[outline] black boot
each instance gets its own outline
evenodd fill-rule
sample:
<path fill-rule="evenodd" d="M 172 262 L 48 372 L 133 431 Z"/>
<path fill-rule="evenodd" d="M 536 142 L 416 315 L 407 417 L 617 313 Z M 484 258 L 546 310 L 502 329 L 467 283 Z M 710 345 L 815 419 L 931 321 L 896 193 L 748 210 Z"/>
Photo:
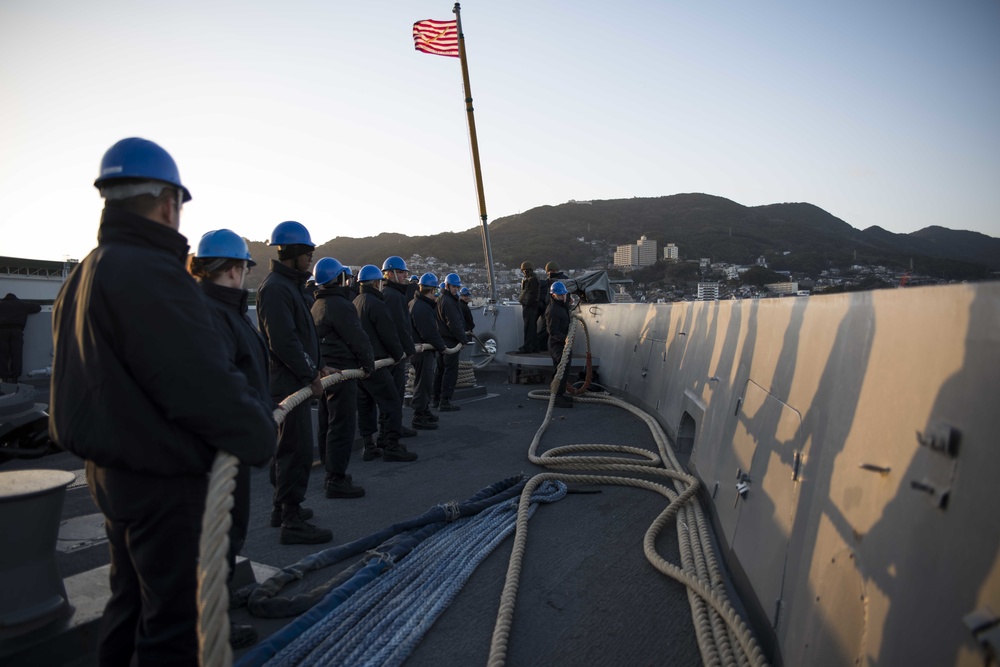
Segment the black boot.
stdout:
<path fill-rule="evenodd" d="M 564 394 L 556 394 L 554 402 L 554 407 L 561 408 L 574 408 L 574 403 L 572 399 Z"/>
<path fill-rule="evenodd" d="M 320 544 L 332 541 L 332 531 L 320 528 L 303 520 L 299 515 L 295 517 L 283 519 L 280 536 L 280 543 L 285 545 L 292 544 Z"/>
<path fill-rule="evenodd" d="M 442 399 L 440 403 L 439 410 L 442 412 L 454 411 L 458 411 L 462 408 L 450 402 L 450 400 Z"/>
<path fill-rule="evenodd" d="M 439 421 L 439 417 L 431 412 L 430 409 L 426 409 L 422 414 L 425 419 L 433 423 L 437 423 Z"/>
<path fill-rule="evenodd" d="M 389 441 L 383 455 L 383 460 L 389 462 L 395 461 L 402 462 L 415 461 L 418 457 L 417 453 L 407 451 L 406 447 L 397 441 Z"/>
<path fill-rule="evenodd" d="M 383 455 L 384 450 L 376 444 L 371 435 L 364 437 L 364 446 L 363 461 L 370 461 L 380 457 Z"/>
<path fill-rule="evenodd" d="M 280 504 L 273 506 L 270 518 L 270 527 L 280 527 L 282 524 L 282 509 Z M 299 517 L 304 520 L 310 520 L 314 515 L 313 509 L 299 506 Z"/>
<path fill-rule="evenodd" d="M 417 431 L 402 424 L 401 429 L 401 437 L 413 437 L 417 435 Z"/>
<path fill-rule="evenodd" d="M 344 475 L 329 475 L 325 482 L 325 494 L 326 498 L 359 498 L 365 496 L 365 490 L 361 487 L 353 484 L 352 475 L 346 474 Z"/>
<path fill-rule="evenodd" d="M 439 428 L 435 422 L 428 419 L 426 413 L 419 413 L 414 415 L 412 422 L 413 429 L 426 430 L 431 430 Z"/>

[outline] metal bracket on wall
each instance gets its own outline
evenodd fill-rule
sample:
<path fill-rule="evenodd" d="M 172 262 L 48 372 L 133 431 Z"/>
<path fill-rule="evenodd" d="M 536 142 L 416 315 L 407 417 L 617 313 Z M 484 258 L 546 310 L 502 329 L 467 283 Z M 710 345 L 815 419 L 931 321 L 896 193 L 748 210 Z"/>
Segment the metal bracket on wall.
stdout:
<path fill-rule="evenodd" d="M 984 650 L 989 658 L 996 660 L 1000 657 L 1000 620 L 990 607 L 985 606 L 964 616 L 963 622 L 976 640 Z"/>
<path fill-rule="evenodd" d="M 952 484 L 955 478 L 961 434 L 959 430 L 944 422 L 933 422 L 922 432 L 917 433 L 917 442 L 928 451 L 923 459 L 924 476 L 910 480 L 910 488 L 925 493 L 930 503 L 942 511 L 947 510 Z"/>

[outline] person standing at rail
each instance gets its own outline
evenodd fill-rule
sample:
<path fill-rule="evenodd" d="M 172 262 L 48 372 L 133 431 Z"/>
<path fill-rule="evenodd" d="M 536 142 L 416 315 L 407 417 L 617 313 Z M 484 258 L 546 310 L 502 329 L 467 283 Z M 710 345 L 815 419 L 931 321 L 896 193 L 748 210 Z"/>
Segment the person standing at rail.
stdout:
<path fill-rule="evenodd" d="M 567 300 L 568 290 L 561 281 L 555 281 L 550 286 L 550 301 L 545 314 L 546 323 L 549 334 L 549 351 L 553 362 L 554 370 L 553 382 L 555 394 L 554 406 L 561 408 L 573 408 L 573 399 L 565 395 L 566 383 L 565 379 L 572 360 L 572 350 L 568 354 L 567 364 L 561 374 L 558 369 L 563 353 L 567 337 L 569 332 L 570 318 Z"/>
<path fill-rule="evenodd" d="M 0 381 L 17 383 L 22 372 L 23 340 L 23 332 L 27 322 L 27 316 L 41 312 L 41 305 L 23 302 L 12 293 L 7 293 L 0 301 Z"/>
<path fill-rule="evenodd" d="M 435 374 L 435 357 L 444 353 L 446 346 L 438 327 L 435 291 L 438 283 L 436 275 L 426 272 L 419 279 L 419 289 L 410 303 L 410 315 L 414 344 L 430 344 L 434 349 L 415 353 L 413 357 L 414 377 L 413 395 L 411 405 L 414 411 L 412 425 L 414 429 L 431 430 L 438 428 L 439 418 L 431 412 L 429 406 Z"/>
<path fill-rule="evenodd" d="M 245 240 L 227 228 L 208 232 L 201 238 L 195 254 L 189 259 L 188 270 L 199 283 L 204 293 L 218 333 L 224 344 L 229 358 L 246 377 L 252 391 L 259 400 L 271 403 L 268 379 L 266 344 L 248 315 L 248 292 L 244 288 L 245 279 L 255 263 L 252 259 Z M 236 473 L 228 558 L 230 582 L 234 574 L 236 558 L 245 543 L 249 525 L 251 491 L 250 466 L 241 462 Z M 231 622 L 230 643 L 235 650 L 254 644 L 259 636 L 252 625 L 238 625 Z"/>
<path fill-rule="evenodd" d="M 370 342 L 362 327 L 356 310 L 351 300 L 346 269 L 337 259 L 326 257 L 316 262 L 315 271 L 316 281 L 319 286 L 312 312 L 320 343 L 321 358 L 324 366 L 340 370 L 361 369 L 369 376 L 374 369 L 374 356 Z M 318 418 L 320 431 L 319 444 L 322 461 L 326 470 L 325 492 L 326 498 L 355 498 L 364 496 L 365 490 L 354 483 L 351 475 L 347 473 L 357 422 L 358 379 L 343 379 L 327 388 L 321 401 Z M 366 461 L 381 455 L 381 450 L 371 452 L 365 450 Z"/>
<path fill-rule="evenodd" d="M 312 298 L 305 290 L 315 246 L 306 227 L 295 221 L 285 221 L 275 227 L 267 244 L 278 247 L 278 260 L 271 260 L 270 271 L 258 289 L 257 304 L 259 327 L 269 347 L 270 357 L 269 372 L 272 396 L 278 402 L 306 386 L 311 386 L 314 397 L 323 397 L 322 379 L 329 371 L 320 367 L 319 345 L 311 310 Z M 309 523 L 313 510 L 300 507 L 306 494 L 313 457 L 313 436 L 311 416 L 311 401 L 304 401 L 287 414 L 279 429 L 278 445 L 272 463 L 272 480 L 275 486 L 270 525 L 281 528 L 279 540 L 281 544 L 318 544 L 332 541 L 332 532 Z"/>
<path fill-rule="evenodd" d="M 361 382 L 358 404 L 359 430 L 363 438 L 366 453 L 378 448 L 372 436 L 378 431 L 377 412 L 382 411 L 387 417 L 385 439 L 382 455 L 383 461 L 414 461 L 418 454 L 409 451 L 399 441 L 402 428 L 402 399 L 397 390 L 391 371 L 387 368 L 378 368 L 367 378 Z M 395 324 L 388 311 L 378 284 L 382 278 L 382 273 L 376 265 L 365 265 L 359 272 L 360 295 L 353 301 L 363 328 L 369 339 L 376 359 L 391 358 L 398 363 L 406 357 L 399 339 Z"/>
<path fill-rule="evenodd" d="M 235 366 L 215 328 L 205 297 L 184 267 L 188 242 L 179 232 L 182 205 L 191 199 L 172 157 L 160 146 L 146 139 L 130 138 L 117 142 L 104 155 L 95 185 L 105 200 L 96 247 L 70 274 L 56 299 L 53 312 L 53 375 L 51 389 L 50 432 L 54 442 L 85 460 L 88 486 L 102 514 L 110 551 L 110 595 L 100 623 L 97 662 L 102 665 L 197 665 L 197 563 L 209 472 L 218 450 L 228 452 L 249 465 L 263 465 L 273 453 L 276 431 L 270 400 L 253 392 L 245 374 Z"/>
<path fill-rule="evenodd" d="M 468 338 L 465 332 L 465 322 L 461 312 L 457 295 L 461 287 L 460 277 L 455 273 L 449 273 L 444 281 L 436 306 L 439 331 L 447 348 L 468 342 Z M 456 387 L 459 368 L 459 354 L 442 354 L 438 353 L 431 407 L 436 408 L 443 412 L 460 410 L 461 408 L 451 402 Z"/>
<path fill-rule="evenodd" d="M 519 297 L 519 302 L 522 307 L 523 329 L 523 345 L 517 350 L 521 353 L 533 353 L 537 351 L 537 322 L 539 315 L 539 281 L 535 275 L 533 262 L 523 261 L 520 267 L 524 276 L 521 285 L 521 291 Z"/>

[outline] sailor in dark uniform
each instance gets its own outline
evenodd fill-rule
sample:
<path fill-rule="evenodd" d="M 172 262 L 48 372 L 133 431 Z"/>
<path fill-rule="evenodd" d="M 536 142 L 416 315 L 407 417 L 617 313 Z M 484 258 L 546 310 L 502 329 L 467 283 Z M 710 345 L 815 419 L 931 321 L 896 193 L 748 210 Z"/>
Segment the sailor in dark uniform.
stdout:
<path fill-rule="evenodd" d="M 69 274 L 53 309 L 53 374 L 50 405 L 50 434 L 60 446 L 85 460 L 90 493 L 103 514 L 110 552 L 110 596 L 101 619 L 96 660 L 101 665 L 197 665 L 197 560 L 209 471 L 219 449 L 251 465 L 264 465 L 273 452 L 276 430 L 269 399 L 258 395 L 235 365 L 216 329 L 204 295 L 184 267 L 189 245 L 179 231 L 181 205 L 191 198 L 170 155 L 154 142 L 135 138 L 119 141 L 105 153 L 96 185 L 105 201 L 96 248 Z"/>
<path fill-rule="evenodd" d="M 522 307 L 523 331 L 523 346 L 517 350 L 522 353 L 533 353 L 537 351 L 537 322 L 539 315 L 540 300 L 539 295 L 539 281 L 535 275 L 533 262 L 525 261 L 520 265 L 524 278 L 521 284 L 521 291 L 519 297 L 519 302 Z"/>
<path fill-rule="evenodd" d="M 465 321 L 462 314 L 457 295 L 461 287 L 460 277 L 454 273 L 449 273 L 444 281 L 436 306 L 439 330 L 447 348 L 468 342 L 468 337 L 465 331 Z M 456 386 L 459 367 L 459 354 L 438 354 L 431 407 L 446 411 L 457 411 L 461 408 L 451 402 Z"/>
<path fill-rule="evenodd" d="M 387 415 L 386 434 L 382 455 L 383 461 L 411 461 L 417 459 L 417 454 L 409 451 L 400 443 L 402 412 L 402 401 L 389 368 L 378 368 L 367 378 L 361 381 L 358 405 L 359 430 L 363 438 L 366 453 L 378 448 L 372 436 L 378 431 L 377 412 L 382 411 Z M 361 291 L 354 303 L 363 328 L 369 338 L 376 360 L 390 358 L 398 362 L 406 357 L 399 339 L 395 324 L 389 313 L 378 285 L 382 278 L 382 273 L 376 265 L 366 265 L 357 273 Z"/>
<path fill-rule="evenodd" d="M 468 287 L 462 287 L 459 293 L 459 304 L 463 317 L 466 332 L 471 339 L 475 327 L 474 318 L 472 314 L 470 305 L 472 297 L 471 292 Z"/>
<path fill-rule="evenodd" d="M 561 281 L 555 281 L 549 286 L 550 298 L 545 317 L 549 334 L 549 351 L 553 362 L 554 372 L 553 383 L 555 387 L 555 407 L 566 408 L 573 408 L 573 402 L 571 398 L 565 395 L 566 375 L 572 360 L 572 351 L 570 351 L 564 371 L 560 375 L 558 368 L 562 358 L 570 324 L 570 317 L 567 300 L 568 290 Z"/>
<path fill-rule="evenodd" d="M 268 377 L 268 353 L 266 344 L 248 314 L 248 291 L 242 287 L 251 268 L 255 266 L 244 239 L 231 230 L 221 229 L 208 232 L 201 238 L 195 254 L 189 260 L 188 270 L 198 281 L 205 295 L 219 335 L 224 343 L 230 359 L 247 378 L 251 389 L 261 401 L 270 401 Z M 230 582 L 234 574 L 236 558 L 246 541 L 250 517 L 251 486 L 249 465 L 241 463 L 238 467 L 233 494 L 234 501 L 228 558 Z M 257 641 L 257 631 L 250 625 L 231 624 L 230 643 L 234 648 L 248 647 Z"/>
<path fill-rule="evenodd" d="M 439 330 L 436 309 L 435 290 L 438 284 L 436 276 L 431 273 L 425 273 L 419 279 L 420 289 L 410 303 L 410 314 L 414 344 L 430 344 L 434 349 L 415 353 L 413 360 L 415 376 L 411 405 L 414 411 L 412 426 L 416 429 L 432 430 L 437 428 L 439 418 L 429 409 L 435 370 L 435 358 L 444 351 L 446 346 Z"/>
<path fill-rule="evenodd" d="M 395 326 L 406 359 L 390 368 L 400 399 L 400 412 L 402 413 L 404 402 L 408 360 L 415 352 L 411 333 L 412 327 L 409 314 L 407 293 L 409 284 L 407 280 L 409 276 L 405 261 L 400 256 L 390 256 L 384 262 L 382 268 L 383 276 L 382 293 L 387 310 Z M 379 418 L 379 445 L 385 441 L 386 425 L 387 416 L 380 411 Z M 402 424 L 400 437 L 411 437 L 417 435 L 416 431 Z"/>
<path fill-rule="evenodd" d="M 334 258 L 324 257 L 317 262 L 314 271 L 319 289 L 316 294 L 317 298 L 311 309 L 319 338 L 322 362 L 327 367 L 339 370 L 361 369 L 369 375 L 374 369 L 374 356 L 369 339 L 362 327 L 347 286 L 348 277 L 342 264 Z M 356 498 L 364 495 L 364 489 L 354 483 L 347 470 L 357 425 L 358 379 L 343 379 L 325 390 L 318 414 L 320 454 L 326 471 L 325 494 L 327 498 Z M 366 461 L 381 455 L 381 451 L 371 452 L 365 450 Z"/>
<path fill-rule="evenodd" d="M 272 397 L 279 401 L 308 385 L 316 398 L 323 396 L 321 380 L 328 371 L 320 365 L 319 343 L 310 309 L 314 299 L 305 290 L 315 246 L 306 227 L 295 221 L 286 221 L 275 226 L 268 244 L 278 247 L 278 260 L 271 260 L 270 270 L 258 289 L 257 304 L 259 327 L 269 345 L 270 359 L 269 371 Z M 311 416 L 311 401 L 305 401 L 287 414 L 279 430 L 279 439 L 272 466 L 272 480 L 275 484 L 270 526 L 281 527 L 280 540 L 281 544 L 317 544 L 332 541 L 332 532 L 309 523 L 313 511 L 300 507 L 306 494 L 313 457 L 313 436 Z"/>

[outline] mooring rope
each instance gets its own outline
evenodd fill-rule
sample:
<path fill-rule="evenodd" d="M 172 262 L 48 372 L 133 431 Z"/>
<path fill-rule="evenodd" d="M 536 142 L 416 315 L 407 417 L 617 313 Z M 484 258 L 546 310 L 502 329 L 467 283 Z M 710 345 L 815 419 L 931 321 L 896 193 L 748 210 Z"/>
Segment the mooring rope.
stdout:
<path fill-rule="evenodd" d="M 611 475 L 544 473 L 533 477 L 522 492 L 514 544 L 494 630 L 488 665 L 498 667 L 506 663 L 511 626 L 526 543 L 528 518 L 525 498 L 529 497 L 535 485 L 551 480 L 588 484 L 611 484 L 647 489 L 661 494 L 670 502 L 646 531 L 643 543 L 645 557 L 656 569 L 686 586 L 700 652 L 705 665 L 766 665 L 766 659 L 751 630 L 728 601 L 719 564 L 714 552 L 708 521 L 696 496 L 700 481 L 684 470 L 658 423 L 647 413 L 624 401 L 608 396 L 581 395 L 573 398 L 575 402 L 612 405 L 630 411 L 647 425 L 657 445 L 658 453 L 630 446 L 599 444 L 560 445 L 538 456 L 538 446 L 552 419 L 556 390 L 555 381 L 565 373 L 578 323 L 582 325 L 587 336 L 589 361 L 589 336 L 584 319 L 575 314 L 549 394 L 542 391 L 529 392 L 529 398 L 549 400 L 545 416 L 529 447 L 528 458 L 533 463 L 558 470 L 627 473 L 661 477 L 671 486 L 640 478 Z M 655 544 L 659 533 L 671 522 L 676 523 L 681 559 L 681 566 L 669 562 L 656 551 Z M 578 454 L 595 451 L 637 455 L 640 459 Z"/>
<path fill-rule="evenodd" d="M 228 614 L 229 600 L 228 578 L 229 570 L 227 558 L 235 482 L 239 461 L 233 454 L 218 450 L 210 472 L 199 547 L 197 608 L 199 615 L 198 622 L 199 662 L 204 667 L 229 667 L 232 663 L 232 651 L 228 641 L 230 631 Z M 312 397 L 312 387 L 307 386 L 284 399 L 274 411 L 273 416 L 277 424 L 281 424 L 290 411 Z M 362 379 L 366 373 L 360 369 L 338 370 L 321 380 L 324 389 L 347 379 Z M 392 359 L 378 359 L 374 365 L 377 370 L 397 363 Z M 456 354 L 463 348 L 464 343 L 445 350 L 443 354 Z M 418 352 L 435 349 L 430 344 L 421 344 L 416 346 Z"/>

